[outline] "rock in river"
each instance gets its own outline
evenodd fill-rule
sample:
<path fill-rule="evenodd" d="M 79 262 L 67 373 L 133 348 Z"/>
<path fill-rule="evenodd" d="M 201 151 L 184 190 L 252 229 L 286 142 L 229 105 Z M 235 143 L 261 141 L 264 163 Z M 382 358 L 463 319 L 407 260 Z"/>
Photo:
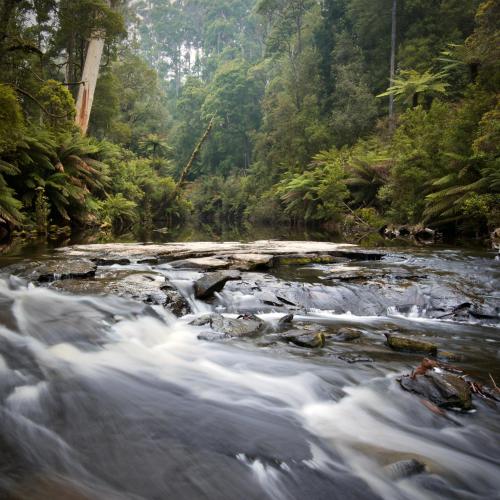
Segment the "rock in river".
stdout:
<path fill-rule="evenodd" d="M 241 274 L 236 271 L 219 271 L 221 272 L 208 273 L 194 283 L 195 298 L 203 300 L 212 297 L 215 292 L 220 292 L 228 280 L 237 280 L 241 279 Z"/>
<path fill-rule="evenodd" d="M 385 334 L 387 339 L 387 343 L 393 350 L 407 352 L 423 353 L 428 354 L 437 355 L 437 345 L 429 342 L 411 338 L 407 337 L 389 334 Z"/>
<path fill-rule="evenodd" d="M 209 314 L 196 319 L 191 324 L 195 326 L 200 326 L 209 325 L 214 331 L 234 337 L 242 337 L 255 335 L 261 332 L 264 327 L 264 322 L 254 315 L 248 314 L 242 315 L 235 319 L 231 318 L 228 318 L 218 314 Z"/>
<path fill-rule="evenodd" d="M 402 377 L 399 381 L 400 385 L 407 391 L 417 393 L 438 406 L 446 408 L 458 408 L 469 411 L 472 407 L 471 393 L 469 385 L 461 378 L 452 374 L 433 371 L 429 371 L 424 375 L 419 375 L 415 377 L 409 376 Z"/>
<path fill-rule="evenodd" d="M 184 316 L 192 312 L 189 304 L 185 297 L 183 297 L 181 293 L 171 285 L 167 285 L 160 288 L 165 294 L 165 301 L 164 306 L 172 312 L 175 316 L 180 317 Z"/>
<path fill-rule="evenodd" d="M 362 333 L 358 330 L 354 328 L 339 328 L 335 333 L 335 334 L 332 338 L 337 341 L 349 342 L 358 339 L 362 336 Z"/>
<path fill-rule="evenodd" d="M 384 469 L 387 475 L 393 480 L 397 480 L 409 477 L 424 472 L 426 468 L 425 464 L 415 459 L 411 459 L 407 460 L 402 460 L 386 466 Z"/>
<path fill-rule="evenodd" d="M 296 345 L 301 347 L 314 348 L 324 347 L 325 343 L 325 336 L 323 332 L 315 333 L 313 332 L 311 333 L 300 330 L 291 330 L 284 334 L 280 335 L 280 338 L 285 341 L 290 342 Z"/>
<path fill-rule="evenodd" d="M 41 283 L 45 283 L 58 280 L 73 279 L 79 279 L 90 278 L 96 275 L 97 264 L 87 259 L 70 260 L 64 259 L 52 259 L 36 263 L 32 266 L 27 266 L 20 275 L 32 281 L 37 281 Z"/>

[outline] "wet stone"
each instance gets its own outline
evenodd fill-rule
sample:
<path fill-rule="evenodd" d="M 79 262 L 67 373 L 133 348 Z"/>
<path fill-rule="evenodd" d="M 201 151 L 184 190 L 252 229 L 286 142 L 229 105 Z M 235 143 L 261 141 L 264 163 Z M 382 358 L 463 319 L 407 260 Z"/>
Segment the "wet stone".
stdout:
<path fill-rule="evenodd" d="M 97 265 L 100 266 L 123 265 L 127 265 L 131 264 L 131 262 L 128 258 L 120 257 L 115 257 L 109 256 L 105 258 L 94 258 L 90 259 Z"/>
<path fill-rule="evenodd" d="M 244 271 L 250 271 L 262 269 L 267 269 L 273 267 L 274 260 L 274 256 L 269 254 L 256 254 L 251 253 L 247 254 L 235 254 L 228 257 L 232 263 L 231 267 Z"/>
<path fill-rule="evenodd" d="M 82 279 L 94 277 L 97 269 L 97 264 L 87 259 L 69 260 L 54 260 L 45 261 L 28 266 L 25 272 L 20 273 L 30 281 L 36 281 L 41 283 L 45 283 L 58 280 L 73 279 Z"/>
<path fill-rule="evenodd" d="M 326 342 L 325 336 L 323 332 L 309 332 L 301 330 L 293 330 L 281 335 L 280 334 L 280 339 L 294 344 L 300 347 L 313 348 L 317 348 L 324 347 Z"/>
<path fill-rule="evenodd" d="M 195 297 L 198 299 L 202 300 L 210 298 L 217 292 L 221 291 L 226 283 L 231 280 L 237 280 L 241 279 L 241 274 L 237 271 L 222 271 L 218 272 L 210 273 L 197 280 L 194 285 Z"/>
<path fill-rule="evenodd" d="M 349 342 L 356 340 L 362 337 L 362 332 L 354 328 L 341 328 L 336 331 L 332 339 L 336 341 Z"/>
<path fill-rule="evenodd" d="M 224 340 L 230 338 L 228 334 L 217 332 L 206 331 L 201 333 L 197 336 L 198 340 L 202 340 L 212 342 Z"/>
<path fill-rule="evenodd" d="M 277 260 L 280 265 L 304 265 L 316 263 L 319 264 L 326 264 L 335 262 L 340 259 L 334 257 L 330 255 L 306 254 L 293 254 L 291 255 L 285 255 L 277 257 Z"/>
<path fill-rule="evenodd" d="M 455 375 L 447 373 L 440 373 L 433 371 L 416 377 L 406 376 L 402 377 L 399 381 L 402 388 L 406 390 L 420 395 L 427 399 L 438 406 L 445 408 L 458 408 L 464 410 L 470 410 L 472 407 L 472 401 L 470 388 L 467 382 L 461 378 Z"/>
<path fill-rule="evenodd" d="M 262 331 L 265 325 L 264 322 L 254 315 L 248 314 L 240 316 L 237 318 L 230 318 L 217 314 L 212 314 L 208 315 L 205 315 L 192 321 L 190 324 L 194 326 L 202 326 L 209 325 L 217 333 L 233 337 L 243 337 L 256 335 Z"/>
<path fill-rule="evenodd" d="M 217 258 L 211 257 L 206 257 L 202 258 L 194 258 L 174 261 L 170 262 L 170 265 L 175 268 L 182 269 L 193 269 L 214 270 L 227 269 L 229 266 L 229 262 Z"/>
<path fill-rule="evenodd" d="M 357 266 L 346 266 L 341 266 L 332 268 L 329 273 L 321 278 L 322 280 L 327 281 L 352 282 L 365 281 L 385 276 L 387 272 L 383 270 L 362 268 Z"/>
<path fill-rule="evenodd" d="M 397 351 L 430 354 L 437 355 L 437 345 L 429 342 L 402 336 L 395 335 L 389 334 L 385 334 L 387 339 L 388 346 Z"/>
<path fill-rule="evenodd" d="M 174 287 L 170 285 L 161 286 L 161 290 L 165 293 L 165 299 L 164 306 L 169 310 L 176 316 L 181 317 L 191 313 L 192 311 L 190 306 L 186 298 Z"/>

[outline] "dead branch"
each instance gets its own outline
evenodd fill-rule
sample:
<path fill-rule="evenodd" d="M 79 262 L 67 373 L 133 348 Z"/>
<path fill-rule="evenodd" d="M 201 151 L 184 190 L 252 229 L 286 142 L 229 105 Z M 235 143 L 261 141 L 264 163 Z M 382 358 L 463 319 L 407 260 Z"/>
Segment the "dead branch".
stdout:
<path fill-rule="evenodd" d="M 206 130 L 195 148 L 188 162 L 184 168 L 178 181 L 176 187 L 174 194 L 176 194 L 185 182 L 186 179 L 193 165 L 200 153 L 203 145 L 207 140 L 214 125 L 215 121 L 215 115 L 213 115 Z"/>

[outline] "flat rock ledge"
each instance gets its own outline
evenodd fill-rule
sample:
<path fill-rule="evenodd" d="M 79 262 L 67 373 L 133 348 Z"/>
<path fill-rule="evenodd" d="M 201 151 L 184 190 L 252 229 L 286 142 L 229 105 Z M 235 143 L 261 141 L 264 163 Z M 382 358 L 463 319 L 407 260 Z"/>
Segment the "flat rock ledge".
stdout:
<path fill-rule="evenodd" d="M 176 262 L 175 267 L 196 268 L 209 270 L 232 269 L 246 271 L 266 269 L 282 264 L 325 262 L 334 257 L 360 261 L 379 260 L 385 255 L 381 252 L 363 249 L 354 245 L 325 242 L 260 240 L 252 243 L 230 242 L 217 243 L 211 242 L 197 242 L 154 244 L 124 244 L 120 243 L 80 245 L 59 249 L 62 255 L 73 258 L 85 258 L 95 262 L 111 264 L 116 263 L 153 261 Z"/>

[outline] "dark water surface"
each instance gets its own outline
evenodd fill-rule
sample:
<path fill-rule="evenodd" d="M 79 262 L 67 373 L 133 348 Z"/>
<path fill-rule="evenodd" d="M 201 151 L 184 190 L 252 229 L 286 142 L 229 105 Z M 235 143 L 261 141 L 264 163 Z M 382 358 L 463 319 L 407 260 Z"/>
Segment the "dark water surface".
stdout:
<path fill-rule="evenodd" d="M 280 267 L 268 273 L 244 273 L 242 282 L 230 282 L 210 305 L 193 299 L 193 281 L 202 275 L 197 271 L 173 268 L 169 263 L 102 266 L 94 280 L 34 286 L 6 274 L 0 279 L 0 498 L 31 499 L 412 499 L 500 499 L 500 404 L 474 396 L 474 409 L 467 412 L 448 411 L 446 417 L 428 410 L 419 396 L 403 391 L 396 379 L 421 363 L 422 355 L 394 352 L 386 346 L 384 333 L 397 332 L 424 338 L 457 356 L 456 364 L 481 383 L 500 379 L 500 263 L 491 252 L 429 248 L 393 250 L 381 261 Z M 128 273 L 146 273 L 171 282 L 187 297 L 195 313 L 178 320 L 163 308 L 121 297 L 100 294 L 98 285 Z M 214 310 L 233 317 L 242 313 L 257 313 L 267 328 L 259 337 L 211 342 L 197 339 L 206 328 L 188 325 L 195 317 Z M 328 338 L 325 348 L 305 349 L 279 341 L 277 322 L 291 308 L 295 314 L 293 328 L 323 329 Z M 399 478 L 389 477 L 385 466 L 412 457 L 426 464 L 425 473 Z M 50 254 L 48 247 L 13 247 L 0 261 L 1 266 Z M 332 282 L 324 279 L 338 266 L 359 273 L 359 279 Z M 358 329 L 362 336 L 352 342 L 338 342 L 331 334 L 345 326 Z M 475 315 L 452 313 L 462 303 L 473 304 Z M 268 297 L 285 297 L 289 305 L 272 304 Z"/>

